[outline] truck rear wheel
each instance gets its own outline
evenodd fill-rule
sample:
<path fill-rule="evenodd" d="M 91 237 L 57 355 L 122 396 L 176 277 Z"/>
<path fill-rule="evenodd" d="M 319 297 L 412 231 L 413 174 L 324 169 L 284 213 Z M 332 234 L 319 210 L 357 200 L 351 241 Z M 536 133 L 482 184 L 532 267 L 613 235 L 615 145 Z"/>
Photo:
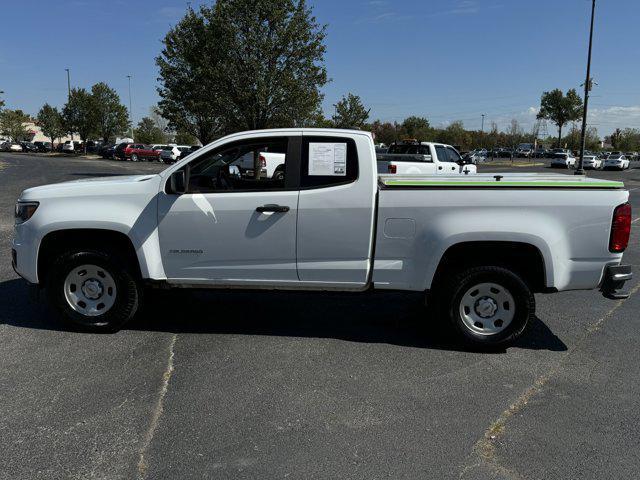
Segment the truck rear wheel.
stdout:
<path fill-rule="evenodd" d="M 47 279 L 46 289 L 50 302 L 65 321 L 83 330 L 97 332 L 115 332 L 134 316 L 138 308 L 141 292 L 140 287 L 131 273 L 117 256 L 97 251 L 76 251 L 64 253 L 57 257 Z"/>
<path fill-rule="evenodd" d="M 506 347 L 522 335 L 535 312 L 535 299 L 526 283 L 514 272 L 506 268 L 495 266 L 481 266 L 466 269 L 450 277 L 445 288 L 444 313 L 454 328 L 468 344 L 476 347 L 487 348 Z"/>

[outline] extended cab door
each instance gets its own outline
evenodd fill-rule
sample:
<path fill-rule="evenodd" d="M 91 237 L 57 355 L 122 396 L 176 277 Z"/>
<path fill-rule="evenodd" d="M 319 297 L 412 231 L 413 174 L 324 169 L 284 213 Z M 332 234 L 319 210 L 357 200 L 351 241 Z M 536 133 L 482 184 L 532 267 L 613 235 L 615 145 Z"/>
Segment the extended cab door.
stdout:
<path fill-rule="evenodd" d="M 286 161 L 299 156 L 300 136 L 291 134 L 280 136 L 253 134 L 250 138 L 229 142 L 205 152 L 181 167 L 188 179 L 188 192 L 180 195 L 170 193 L 170 188 L 160 193 L 158 204 L 159 238 L 163 265 L 168 280 L 180 283 L 197 283 L 231 285 L 285 285 L 298 282 L 296 266 L 296 229 L 298 198 L 298 171 L 291 172 Z M 257 166 L 263 153 L 279 153 L 284 162 L 284 175 L 274 178 L 253 174 L 253 164 L 247 164 L 247 158 L 252 158 Z"/>
<path fill-rule="evenodd" d="M 305 132 L 302 139 L 297 231 L 297 264 L 298 276 L 302 282 L 323 285 L 333 284 L 345 289 L 357 289 L 366 286 L 371 267 L 375 206 L 377 187 L 376 157 L 371 137 L 363 134 L 339 135 L 334 132 Z"/>

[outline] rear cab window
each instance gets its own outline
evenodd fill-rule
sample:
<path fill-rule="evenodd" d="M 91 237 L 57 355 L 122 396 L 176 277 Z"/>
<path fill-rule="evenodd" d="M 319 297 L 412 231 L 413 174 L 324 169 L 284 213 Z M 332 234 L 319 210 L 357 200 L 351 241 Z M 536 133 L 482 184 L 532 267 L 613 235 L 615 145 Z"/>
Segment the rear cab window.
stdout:
<path fill-rule="evenodd" d="M 359 163 L 356 143 L 353 138 L 317 136 L 304 136 L 302 142 L 301 160 L 300 189 L 320 188 L 348 184 L 357 180 L 359 173 Z"/>

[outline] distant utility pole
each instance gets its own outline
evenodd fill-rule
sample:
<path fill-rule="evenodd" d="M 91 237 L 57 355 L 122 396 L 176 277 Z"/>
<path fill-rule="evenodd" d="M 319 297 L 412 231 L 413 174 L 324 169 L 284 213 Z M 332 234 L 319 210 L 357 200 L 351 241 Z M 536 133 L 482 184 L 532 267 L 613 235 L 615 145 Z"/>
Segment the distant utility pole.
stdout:
<path fill-rule="evenodd" d="M 485 114 L 481 114 L 482 119 L 481 122 L 481 145 L 480 145 L 483 149 L 484 145 L 484 128 Z"/>
<path fill-rule="evenodd" d="M 581 137 L 581 148 L 579 162 L 575 174 L 578 175 L 584 175 L 585 173 L 583 166 L 586 141 L 587 118 L 588 112 L 588 107 L 589 93 L 592 87 L 592 80 L 590 74 L 591 66 L 592 50 L 594 23 L 596 0 L 592 0 L 592 6 L 589 45 L 588 50 L 588 57 L 586 79 L 584 86 L 585 88 L 585 93 L 583 113 L 583 119 Z"/>
<path fill-rule="evenodd" d="M 69 68 L 65 68 L 65 70 L 67 73 L 68 92 L 68 103 L 70 100 L 71 91 L 70 82 L 70 70 Z M 74 139 L 73 132 L 70 132 L 71 138 L 71 142 Z"/>
<path fill-rule="evenodd" d="M 128 81 L 129 104 L 129 118 L 131 125 L 131 137 L 133 140 L 133 126 L 132 107 L 131 86 L 131 75 L 127 75 Z"/>

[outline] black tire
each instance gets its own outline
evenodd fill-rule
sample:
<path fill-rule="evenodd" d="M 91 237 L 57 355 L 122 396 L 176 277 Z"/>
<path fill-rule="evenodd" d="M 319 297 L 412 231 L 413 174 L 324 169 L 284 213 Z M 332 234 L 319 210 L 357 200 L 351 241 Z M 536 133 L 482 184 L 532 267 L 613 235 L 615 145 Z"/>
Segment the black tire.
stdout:
<path fill-rule="evenodd" d="M 100 332 L 114 332 L 118 330 L 127 322 L 133 318 L 139 306 L 142 290 L 135 277 L 116 254 L 91 250 L 83 250 L 81 251 L 69 251 L 57 256 L 46 279 L 46 285 L 47 295 L 51 304 L 65 322 L 83 331 Z M 108 272 L 116 285 L 115 302 L 104 314 L 93 316 L 84 315 L 73 309 L 65 295 L 65 279 L 72 270 L 83 265 L 95 265 Z"/>
<path fill-rule="evenodd" d="M 440 295 L 442 305 L 438 312 L 448 320 L 456 332 L 468 346 L 483 349 L 503 348 L 510 345 L 524 333 L 535 312 L 535 299 L 527 284 L 515 273 L 507 268 L 496 266 L 480 266 L 469 268 L 449 276 Z M 475 285 L 490 283 L 498 285 L 507 290 L 512 297 L 515 305 L 513 319 L 501 332 L 493 334 L 483 334 L 473 330 L 464 323 L 461 312 L 461 304 L 463 298 Z"/>
<path fill-rule="evenodd" d="M 274 179 L 278 181 L 284 181 L 285 177 L 285 173 L 284 170 L 278 169 L 274 172 L 273 177 Z"/>
<path fill-rule="evenodd" d="M 130 158 L 132 162 L 137 162 L 138 160 L 138 155 L 134 153 L 135 154 L 132 154 Z"/>

